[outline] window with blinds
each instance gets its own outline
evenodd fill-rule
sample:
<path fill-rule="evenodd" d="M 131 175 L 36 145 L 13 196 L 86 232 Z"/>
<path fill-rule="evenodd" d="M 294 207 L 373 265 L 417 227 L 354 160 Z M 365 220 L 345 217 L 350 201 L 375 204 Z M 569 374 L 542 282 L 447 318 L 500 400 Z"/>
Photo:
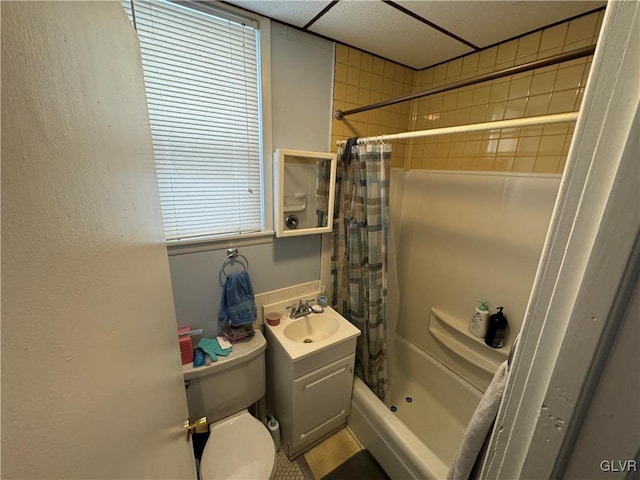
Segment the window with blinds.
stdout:
<path fill-rule="evenodd" d="M 122 0 L 123 5 L 137 31 L 139 37 L 165 234 L 168 242 L 242 235 L 264 230 L 263 183 L 261 152 L 261 115 L 259 33 L 257 22 L 213 9 L 202 4 L 177 3 L 161 0 Z"/>

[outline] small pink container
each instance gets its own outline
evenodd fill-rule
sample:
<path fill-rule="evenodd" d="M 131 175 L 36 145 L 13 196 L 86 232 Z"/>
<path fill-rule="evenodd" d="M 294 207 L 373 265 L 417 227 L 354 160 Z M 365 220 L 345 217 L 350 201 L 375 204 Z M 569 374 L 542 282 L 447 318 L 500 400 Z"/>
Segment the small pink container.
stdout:
<path fill-rule="evenodd" d="M 183 336 L 179 338 L 179 343 L 181 355 L 181 360 L 183 365 L 193 362 L 193 346 L 191 336 Z M 190 331 L 190 327 L 182 327 L 184 328 L 178 329 L 178 333 L 182 333 Z"/>
<path fill-rule="evenodd" d="M 266 316 L 267 323 L 271 326 L 275 326 L 279 325 L 281 318 L 281 317 L 280 313 L 276 312 L 268 312 Z"/>

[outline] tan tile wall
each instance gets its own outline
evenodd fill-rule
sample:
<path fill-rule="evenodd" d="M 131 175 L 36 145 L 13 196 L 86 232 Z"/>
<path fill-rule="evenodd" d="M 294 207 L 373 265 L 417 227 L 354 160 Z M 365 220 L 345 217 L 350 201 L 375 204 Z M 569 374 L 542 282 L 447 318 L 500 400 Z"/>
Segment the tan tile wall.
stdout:
<path fill-rule="evenodd" d="M 410 130 L 417 130 L 548 114 L 576 111 L 580 105 L 592 57 L 580 59 L 428 97 L 413 102 Z M 417 169 L 504 171 L 550 173 L 562 173 L 575 125 L 571 123 L 545 126 L 505 129 L 478 133 L 447 135 L 413 140 L 405 167 Z M 420 91 L 590 45 L 596 42 L 603 12 L 598 12 L 502 44 L 416 73 L 414 89 Z"/>
<path fill-rule="evenodd" d="M 579 108 L 591 62 L 591 57 L 576 60 L 384 108 L 346 117 L 343 121 L 333 120 L 332 131 L 333 142 L 353 136 L 369 136 L 521 117 L 574 111 Z M 422 71 L 415 71 L 341 45 L 337 45 L 334 91 L 334 109 L 344 110 L 431 88 L 590 45 L 596 42 L 604 12 L 600 11 Z M 573 131 L 573 124 L 554 125 L 500 130 L 477 133 L 440 136 L 393 143 L 393 166 L 411 169 L 463 170 L 562 173 Z"/>
<path fill-rule="evenodd" d="M 386 100 L 411 93 L 414 83 L 414 70 L 343 45 L 337 44 L 336 49 L 336 56 L 334 86 L 334 110 L 345 110 Z M 409 126 L 411 103 L 405 102 L 392 106 L 348 116 L 341 121 L 333 119 L 332 128 L 332 151 L 336 151 L 336 141 L 355 136 L 363 137 L 408 131 Z M 393 142 L 392 163 L 393 167 L 403 167 L 406 150 L 405 142 Z"/>

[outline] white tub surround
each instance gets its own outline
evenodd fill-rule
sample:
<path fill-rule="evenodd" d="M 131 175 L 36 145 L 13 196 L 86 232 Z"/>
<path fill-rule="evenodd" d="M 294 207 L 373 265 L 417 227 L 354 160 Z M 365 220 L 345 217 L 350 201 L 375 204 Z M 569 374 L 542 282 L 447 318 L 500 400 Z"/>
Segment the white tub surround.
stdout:
<path fill-rule="evenodd" d="M 349 427 L 363 446 L 369 450 L 391 478 L 398 479 L 404 478 L 434 480 L 445 478 L 449 467 L 439 458 L 398 418 L 387 407 L 357 376 L 354 383 L 352 408 L 349 420 Z"/>
<path fill-rule="evenodd" d="M 399 215 L 398 269 L 399 289 L 402 293 L 397 332 L 479 389 L 484 390 L 489 383 L 497 366 L 502 362 L 521 326 L 560 180 L 560 175 L 418 171 L 411 170 L 404 174 L 402 209 Z M 494 352 L 484 345 L 463 335 L 479 299 L 486 299 L 491 314 L 501 305 L 509 322 L 505 347 Z M 483 352 L 484 361 L 476 355 L 467 357 L 463 350 Z M 442 314 L 432 316 L 432 308 Z"/>
<path fill-rule="evenodd" d="M 479 338 L 469 333 L 468 322 L 464 321 L 436 308 L 432 308 L 429 323 L 429 331 L 435 340 L 448 351 L 459 357 L 460 361 L 470 363 L 488 374 L 493 375 L 501 363 L 507 360 L 512 347 L 494 348 L 487 345 L 483 338 Z"/>
<path fill-rule="evenodd" d="M 352 407 L 348 424 L 358 439 L 374 456 L 392 478 L 409 478 L 420 479 L 445 477 L 458 449 L 468 422 L 481 396 L 481 392 L 445 367 L 435 359 L 402 337 L 396 336 L 391 376 L 392 382 L 384 404 L 359 379 L 355 380 Z M 396 407 L 396 412 L 391 411 L 390 406 Z"/>

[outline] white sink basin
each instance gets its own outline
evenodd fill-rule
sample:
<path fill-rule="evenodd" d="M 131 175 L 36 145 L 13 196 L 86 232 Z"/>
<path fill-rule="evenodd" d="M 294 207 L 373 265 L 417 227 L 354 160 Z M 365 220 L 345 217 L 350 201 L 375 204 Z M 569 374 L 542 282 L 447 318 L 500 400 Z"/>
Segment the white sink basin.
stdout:
<path fill-rule="evenodd" d="M 285 308 L 292 301 L 264 306 L 265 317 L 268 312 L 280 312 L 282 321 L 276 326 L 265 324 L 268 341 L 277 341 L 282 347 L 286 353 L 294 362 L 347 341 L 351 340 L 360 335 L 360 331 L 331 307 L 325 307 L 323 313 L 312 313 L 293 320 L 288 317 L 289 313 Z"/>
<path fill-rule="evenodd" d="M 328 338 L 335 334 L 339 328 L 338 320 L 334 316 L 323 313 L 319 314 L 311 314 L 291 321 L 284 329 L 283 333 L 286 338 L 295 342 L 306 343 L 310 343 L 320 341 Z"/>

